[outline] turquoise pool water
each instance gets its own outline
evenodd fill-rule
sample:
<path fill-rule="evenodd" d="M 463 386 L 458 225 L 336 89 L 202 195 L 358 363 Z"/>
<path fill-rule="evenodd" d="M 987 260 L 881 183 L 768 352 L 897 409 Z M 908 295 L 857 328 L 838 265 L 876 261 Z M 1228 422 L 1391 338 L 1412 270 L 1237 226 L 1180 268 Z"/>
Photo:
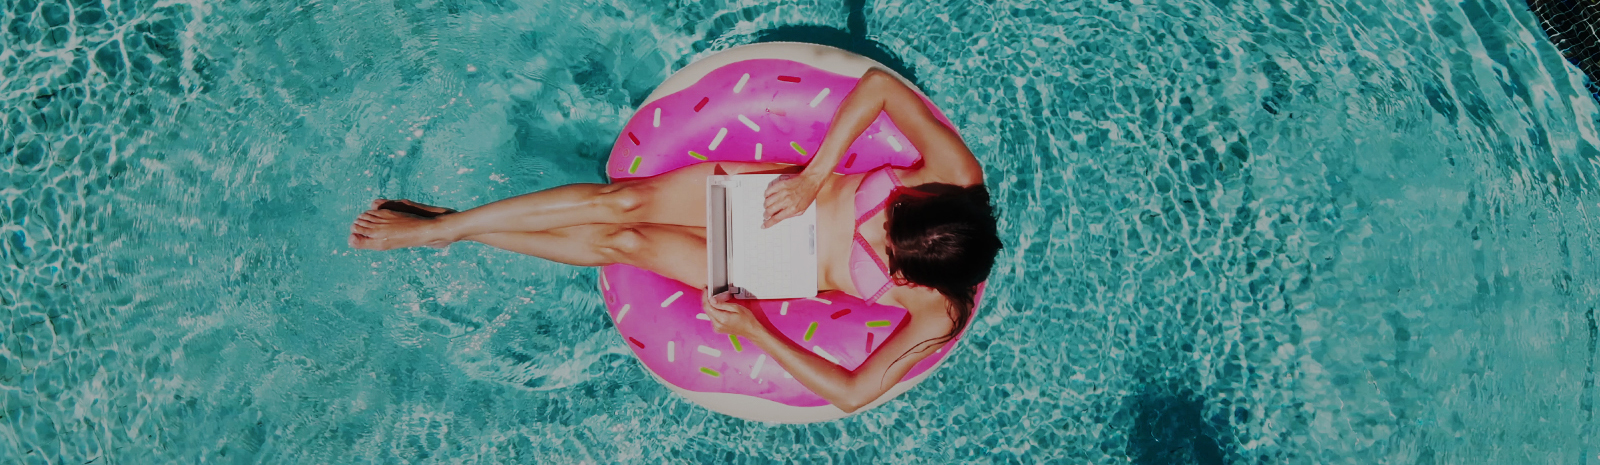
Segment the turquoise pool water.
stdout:
<path fill-rule="evenodd" d="M 892 403 L 842 421 L 804 426 L 759 425 L 710 413 L 671 394 L 641 371 L 603 312 L 593 272 L 471 245 L 378 253 L 346 249 L 347 223 L 377 195 L 463 207 L 567 182 L 601 180 L 600 161 L 633 105 L 675 68 L 772 28 L 799 24 L 846 28 L 850 10 L 842 2 L 538 2 L 525 0 L 344 2 L 8 0 L 0 27 L 0 373 L 0 461 L 21 463 L 666 462 L 688 461 L 1202 463 L 1597 463 L 1596 306 L 1600 299 L 1600 142 L 1597 106 L 1519 1 L 883 1 L 865 5 L 866 31 L 916 69 L 924 89 L 949 112 L 987 168 L 1008 244 L 967 342 L 937 375 Z"/>

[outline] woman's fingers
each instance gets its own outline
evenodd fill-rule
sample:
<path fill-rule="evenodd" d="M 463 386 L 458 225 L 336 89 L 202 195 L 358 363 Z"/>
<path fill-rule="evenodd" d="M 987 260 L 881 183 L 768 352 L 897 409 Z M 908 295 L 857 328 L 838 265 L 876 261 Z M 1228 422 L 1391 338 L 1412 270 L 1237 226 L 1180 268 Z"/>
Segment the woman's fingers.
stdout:
<path fill-rule="evenodd" d="M 793 215 L 787 213 L 793 209 L 789 205 L 780 204 L 778 205 L 772 205 L 767 207 L 763 224 L 763 228 L 771 226 Z"/>
<path fill-rule="evenodd" d="M 718 302 L 717 298 L 711 294 L 709 290 L 703 293 L 703 307 L 708 310 L 718 310 L 726 312 L 727 310 L 722 303 Z"/>
<path fill-rule="evenodd" d="M 713 295 L 708 291 L 703 294 L 703 304 L 707 308 L 729 313 L 737 313 L 743 308 L 738 305 L 724 300 L 725 296 L 721 295 Z"/>
<path fill-rule="evenodd" d="M 722 308 L 714 306 L 707 306 L 706 313 L 712 322 L 714 332 L 721 334 L 728 334 L 731 328 L 733 319 L 736 315 L 732 311 Z"/>
<path fill-rule="evenodd" d="M 711 297 L 710 289 L 706 289 L 702 294 L 702 308 L 709 313 L 710 310 L 714 309 L 713 303 Z"/>
<path fill-rule="evenodd" d="M 782 191 L 782 185 L 776 180 L 770 184 L 764 193 L 764 197 L 770 200 L 774 195 Z"/>
<path fill-rule="evenodd" d="M 807 190 L 814 188 L 805 184 L 802 178 L 791 175 L 785 175 L 769 185 L 764 202 L 765 214 L 763 228 L 770 227 L 782 221 L 799 215 L 804 212 L 814 198 L 814 193 Z"/>
<path fill-rule="evenodd" d="M 771 212 L 774 208 L 780 201 L 781 197 L 781 193 L 777 195 L 770 195 L 764 199 L 763 206 L 767 212 Z"/>

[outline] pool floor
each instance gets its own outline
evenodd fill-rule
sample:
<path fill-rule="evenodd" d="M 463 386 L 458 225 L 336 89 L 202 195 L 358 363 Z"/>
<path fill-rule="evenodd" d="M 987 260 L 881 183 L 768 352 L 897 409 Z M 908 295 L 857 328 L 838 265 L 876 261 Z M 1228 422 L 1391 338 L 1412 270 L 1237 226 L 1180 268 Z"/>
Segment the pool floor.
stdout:
<path fill-rule="evenodd" d="M 1598 463 L 1595 372 L 1600 292 L 1600 115 L 1581 74 L 1552 47 L 1525 5 L 1515 0 L 1164 1 L 651 1 L 409 0 L 362 2 L 8 0 L 0 27 L 0 462 L 22 463 L 702 463 L 786 461 L 828 463 Z M 642 370 L 604 312 L 593 271 L 473 245 L 381 252 L 350 250 L 348 224 L 378 196 L 463 208 L 569 182 L 603 182 L 602 162 L 623 123 L 658 82 L 688 62 L 784 28 L 839 32 L 897 55 L 956 124 L 984 166 L 1006 245 L 965 342 L 936 374 L 897 400 L 843 420 L 809 425 L 756 424 L 710 412 L 669 392 Z"/>

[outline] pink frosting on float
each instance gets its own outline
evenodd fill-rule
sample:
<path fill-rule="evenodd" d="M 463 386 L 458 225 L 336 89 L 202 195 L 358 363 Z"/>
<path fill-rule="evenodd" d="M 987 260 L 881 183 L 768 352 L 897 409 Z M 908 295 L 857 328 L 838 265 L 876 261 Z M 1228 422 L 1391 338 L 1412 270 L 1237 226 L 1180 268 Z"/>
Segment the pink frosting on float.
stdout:
<path fill-rule="evenodd" d="M 837 108 L 859 79 L 821 70 L 796 61 L 756 58 L 719 67 L 689 87 L 649 103 L 637 111 L 619 135 L 608 160 L 607 174 L 617 180 L 652 176 L 705 161 L 807 163 L 821 143 Z M 645 367 L 667 382 L 685 390 L 754 396 L 796 407 L 824 407 L 828 402 L 785 374 L 784 369 L 752 343 L 715 333 L 709 319 L 701 319 L 701 289 L 629 265 L 611 265 L 601 269 L 601 290 L 615 326 Z M 906 309 L 867 302 L 836 290 L 811 299 L 739 301 L 766 316 L 778 333 L 848 369 L 855 369 L 908 319 Z M 846 174 L 866 172 L 884 165 L 908 167 L 920 160 L 920 153 L 883 113 L 851 146 L 835 171 Z M 942 350 L 923 359 L 905 376 L 907 380 L 931 369 L 957 345 L 953 339 Z M 953 128 L 944 115 L 924 99 L 940 120 Z"/>
<path fill-rule="evenodd" d="M 798 62 L 776 59 L 757 59 L 737 62 L 718 68 L 687 88 L 653 101 L 639 109 L 621 131 L 608 160 L 607 173 L 613 179 L 645 178 L 704 161 L 773 162 L 805 165 L 820 145 L 842 100 L 855 86 L 859 79 L 825 71 Z M 886 164 L 907 168 L 920 159 L 920 154 L 885 114 L 880 114 L 847 151 L 835 172 L 846 174 L 863 173 Z M 923 99 L 946 126 L 954 127 L 937 108 Z M 806 153 L 795 150 L 790 143 L 798 143 Z M 761 157 L 756 159 L 757 144 L 761 144 Z M 755 128 L 739 119 L 743 115 Z M 717 135 L 726 129 L 719 142 Z"/>

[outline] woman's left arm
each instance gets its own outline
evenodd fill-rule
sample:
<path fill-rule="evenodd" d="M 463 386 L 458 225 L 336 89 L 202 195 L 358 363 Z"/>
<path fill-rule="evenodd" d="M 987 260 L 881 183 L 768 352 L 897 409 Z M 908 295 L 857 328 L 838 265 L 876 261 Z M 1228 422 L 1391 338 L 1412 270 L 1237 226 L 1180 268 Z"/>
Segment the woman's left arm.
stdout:
<path fill-rule="evenodd" d="M 947 318 L 939 318 L 941 311 L 919 319 L 915 310 L 909 323 L 893 333 L 856 370 L 849 370 L 827 360 L 770 329 L 750 309 L 735 303 L 718 301 L 707 293 L 704 304 L 718 332 L 740 336 L 757 345 L 799 382 L 843 411 L 851 413 L 871 403 L 888 391 L 920 361 L 943 346 L 943 342 L 921 344 L 948 334 L 953 323 Z"/>

